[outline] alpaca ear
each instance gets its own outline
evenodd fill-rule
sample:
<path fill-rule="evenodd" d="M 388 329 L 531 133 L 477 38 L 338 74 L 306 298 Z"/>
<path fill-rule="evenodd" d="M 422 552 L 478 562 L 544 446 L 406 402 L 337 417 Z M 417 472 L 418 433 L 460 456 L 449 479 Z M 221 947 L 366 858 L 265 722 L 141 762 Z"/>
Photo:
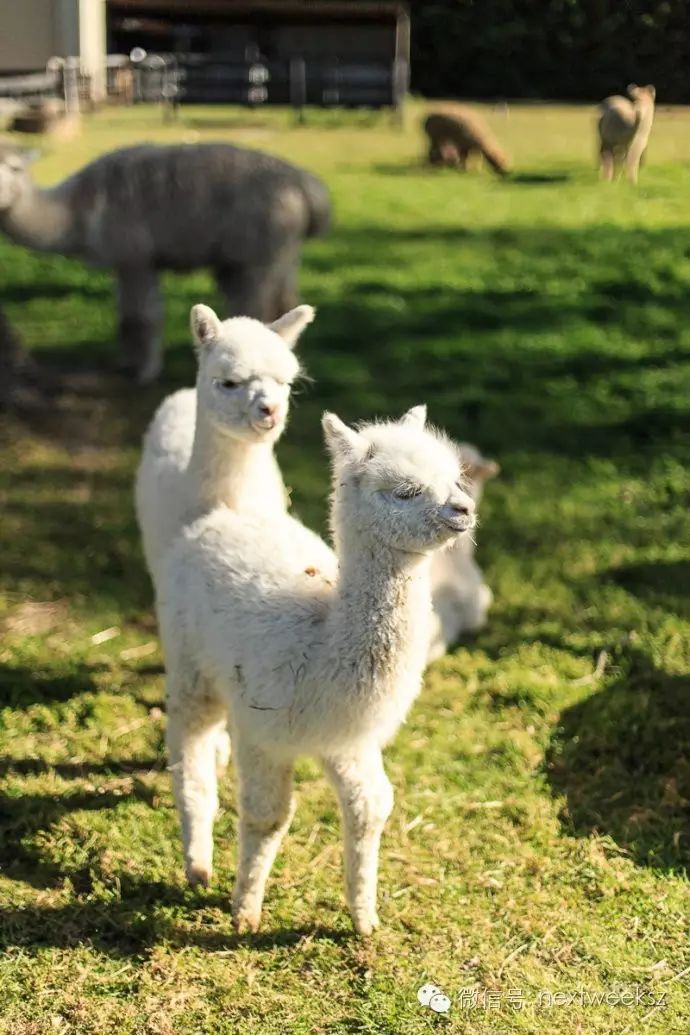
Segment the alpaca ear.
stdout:
<path fill-rule="evenodd" d="M 427 408 L 425 404 L 421 404 L 413 407 L 406 412 L 401 418 L 399 423 L 405 426 L 410 426 L 420 429 L 424 428 L 427 416 Z"/>
<path fill-rule="evenodd" d="M 207 348 L 216 341 L 220 333 L 221 323 L 214 311 L 208 306 L 199 304 L 192 307 L 190 314 L 190 325 L 195 344 L 200 348 Z"/>
<path fill-rule="evenodd" d="M 366 450 L 366 444 L 360 434 L 340 420 L 335 414 L 325 412 L 322 416 L 322 426 L 327 447 L 333 458 L 353 458 L 363 455 Z"/>
<path fill-rule="evenodd" d="M 494 477 L 500 473 L 500 466 L 495 460 L 486 459 L 482 457 L 476 464 L 470 464 L 467 473 L 470 478 L 485 481 Z"/>
<path fill-rule="evenodd" d="M 656 94 L 656 90 L 654 84 L 648 84 L 645 88 L 646 91 L 650 96 L 652 100 L 655 100 Z"/>
<path fill-rule="evenodd" d="M 272 323 L 268 325 L 271 330 L 278 334 L 291 349 L 295 348 L 298 340 L 304 329 L 314 320 L 316 313 L 315 309 L 309 305 L 299 305 L 288 312 Z"/>
<path fill-rule="evenodd" d="M 627 86 L 626 91 L 628 95 L 631 99 L 635 99 L 638 94 L 639 88 L 636 83 L 632 83 Z"/>

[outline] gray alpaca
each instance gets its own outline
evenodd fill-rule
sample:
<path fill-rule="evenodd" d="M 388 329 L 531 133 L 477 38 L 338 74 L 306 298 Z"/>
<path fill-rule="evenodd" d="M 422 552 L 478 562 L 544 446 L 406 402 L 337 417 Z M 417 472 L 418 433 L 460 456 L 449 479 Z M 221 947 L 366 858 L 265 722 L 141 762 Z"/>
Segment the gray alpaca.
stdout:
<path fill-rule="evenodd" d="M 273 156 L 221 143 L 164 146 L 142 145 L 105 154 L 53 188 L 41 191 L 32 181 L 29 171 L 30 153 L 11 146 L 0 146 L 0 229 L 14 241 L 34 249 L 78 257 L 91 264 L 115 270 L 119 311 L 118 339 L 124 367 L 142 383 L 153 381 L 161 370 L 160 345 L 162 317 L 159 271 L 211 267 L 232 312 L 269 322 L 295 305 L 300 246 L 304 238 L 327 232 L 331 207 L 327 190 L 318 178 Z"/>

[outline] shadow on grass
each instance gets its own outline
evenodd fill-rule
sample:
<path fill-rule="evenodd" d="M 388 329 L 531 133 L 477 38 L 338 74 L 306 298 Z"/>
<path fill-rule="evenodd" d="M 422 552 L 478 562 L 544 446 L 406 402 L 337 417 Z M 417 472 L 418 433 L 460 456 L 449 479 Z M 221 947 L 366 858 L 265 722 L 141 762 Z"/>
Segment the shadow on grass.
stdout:
<path fill-rule="evenodd" d="M 438 223 L 401 229 L 378 226 L 338 227 L 307 256 L 312 276 L 340 274 L 338 292 L 319 305 L 319 317 L 299 351 L 316 383 L 291 424 L 289 440 L 322 452 L 317 413 L 327 405 L 353 419 L 396 412 L 428 399 L 433 419 L 464 438 L 471 427 L 473 438 L 494 452 L 513 448 L 570 456 L 605 455 L 633 465 L 646 449 L 674 449 L 688 429 L 688 411 L 657 389 L 659 375 L 690 358 L 690 347 L 678 339 L 687 317 L 687 286 L 681 269 L 690 251 L 690 231 L 685 229 L 507 227 L 483 229 Z M 126 444 L 135 446 L 160 397 L 194 378 L 192 350 L 179 345 L 166 351 L 166 380 L 156 388 L 136 391 L 113 378 L 82 389 L 86 425 L 89 399 L 96 399 L 123 415 L 118 432 Z M 478 265 L 495 271 L 482 288 L 418 283 L 414 270 L 435 268 L 440 253 L 457 250 L 458 270 Z M 106 354 L 81 340 L 58 353 L 61 364 L 104 363 Z M 200 301 L 192 280 L 178 277 L 165 283 L 169 303 Z M 35 423 L 47 437 L 51 434 L 50 419 L 38 414 Z M 406 287 L 399 286 L 397 273 L 407 272 Z M 179 341 L 187 341 L 186 329 L 179 332 Z"/>
<path fill-rule="evenodd" d="M 675 871 L 685 871 L 690 864 L 690 675 L 671 674 L 654 664 L 641 650 L 629 650 L 614 661 L 619 672 L 608 686 L 563 711 L 546 757 L 545 768 L 553 792 L 566 798 L 561 820 L 566 833 L 586 837 L 594 833 L 610 835 L 638 864 Z"/>
<path fill-rule="evenodd" d="M 97 811 L 114 808 L 133 801 L 143 801 L 153 807 L 155 793 L 140 780 L 133 778 L 131 791 L 111 790 L 93 791 L 75 790 L 58 797 L 53 794 L 0 795 L 0 865 L 6 877 L 26 883 L 38 888 L 50 888 L 58 886 L 68 877 L 78 893 L 87 893 L 92 890 L 98 867 L 90 860 L 82 866 L 65 868 L 49 860 L 34 841 L 35 837 L 50 829 L 71 813 L 84 810 Z"/>
<path fill-rule="evenodd" d="M 610 570 L 605 576 L 651 607 L 659 607 L 675 615 L 690 619 L 690 561 L 656 561 L 652 563 L 631 564 Z"/>
<path fill-rule="evenodd" d="M 43 670 L 38 662 L 29 666 L 7 663 L 0 664 L 0 698 L 4 706 L 17 709 L 24 709 L 36 703 L 47 704 L 65 701 L 87 692 L 95 692 L 97 688 L 93 673 L 105 670 L 106 666 L 93 665 L 89 666 L 76 664 L 72 662 L 68 673 L 60 674 L 46 666 Z"/>
<path fill-rule="evenodd" d="M 288 927 L 240 935 L 231 930 L 228 897 L 207 893 L 194 897 L 194 893 L 165 885 L 148 884 L 144 887 L 124 881 L 121 887 L 121 899 L 112 902 L 80 901 L 63 906 L 16 908 L 0 907 L 0 949 L 21 947 L 37 953 L 46 946 L 69 948 L 86 944 L 115 957 L 139 956 L 160 943 L 181 947 L 196 946 L 213 952 L 249 949 L 259 952 L 296 946 L 304 939 L 344 944 L 354 941 L 354 934 L 341 928 L 318 926 Z M 227 931 L 179 923 L 170 913 L 184 909 L 185 917 L 193 922 L 195 909 L 202 911 L 211 908 L 227 911 Z"/>
<path fill-rule="evenodd" d="M 149 759 L 113 758 L 101 762 L 49 763 L 37 758 L 17 759 L 7 756 L 0 756 L 0 776 L 15 775 L 39 775 L 54 774 L 64 779 L 82 779 L 94 776 L 114 776 L 165 770 L 166 766 L 163 756 Z"/>
<path fill-rule="evenodd" d="M 194 890 L 172 882 L 146 879 L 128 871 L 124 862 L 116 870 L 101 851 L 87 845 L 70 854 L 69 865 L 51 859 L 44 842 L 57 833 L 55 828 L 72 814 L 85 811 L 98 813 L 139 803 L 158 809 L 155 789 L 137 777 L 165 767 L 160 757 L 137 759 L 112 757 L 99 762 L 49 764 L 39 759 L 16 759 L 0 756 L 0 776 L 40 776 L 53 773 L 65 779 L 104 781 L 102 789 L 92 783 L 59 794 L 0 794 L 0 868 L 6 878 L 43 890 L 60 890 L 68 880 L 73 898 L 68 904 L 22 907 L 0 906 L 0 949 L 21 946 L 37 952 L 44 946 L 69 947 L 88 943 L 116 957 L 138 955 L 163 942 L 181 946 L 196 945 L 210 951 L 229 951 L 245 946 L 260 951 L 295 945 L 304 938 L 345 942 L 353 939 L 350 931 L 320 926 L 288 927 L 240 936 L 230 929 L 230 900 L 227 891 Z M 219 910 L 227 919 L 227 930 L 206 925 L 196 914 Z M 124 786 L 107 787 L 107 778 L 130 777 Z"/>
<path fill-rule="evenodd" d="M 134 777 L 130 790 L 70 791 L 58 798 L 53 794 L 0 795 L 0 866 L 5 877 L 43 889 L 59 889 L 68 879 L 76 899 L 68 904 L 22 908 L 0 907 L 0 948 L 23 946 L 37 952 L 44 946 L 70 947 L 85 943 L 117 956 L 138 955 L 162 941 L 178 945 L 194 945 L 213 951 L 250 947 L 260 951 L 297 944 L 302 938 L 345 941 L 353 937 L 349 932 L 325 927 L 285 928 L 246 935 L 200 926 L 194 916 L 197 911 L 219 910 L 226 914 L 230 926 L 229 896 L 225 893 L 193 890 L 163 881 L 142 879 L 123 870 L 103 870 L 97 858 L 90 858 L 80 866 L 63 867 L 53 862 L 42 852 L 41 837 L 74 811 L 111 809 L 139 801 L 154 807 L 154 791 Z M 0 774 L 11 773 L 38 775 L 53 771 L 64 777 L 79 777 L 131 774 L 161 767 L 156 759 L 140 761 L 109 759 L 101 763 L 47 766 L 43 763 L 2 758 L 0 762 Z M 96 887 L 118 889 L 112 897 L 93 896 Z"/>
<path fill-rule="evenodd" d="M 506 178 L 506 182 L 521 185 L 533 185 L 537 186 L 541 185 L 558 184 L 569 182 L 572 178 L 571 174 L 563 172 L 541 173 L 533 173 L 525 172 L 523 173 L 510 173 Z"/>

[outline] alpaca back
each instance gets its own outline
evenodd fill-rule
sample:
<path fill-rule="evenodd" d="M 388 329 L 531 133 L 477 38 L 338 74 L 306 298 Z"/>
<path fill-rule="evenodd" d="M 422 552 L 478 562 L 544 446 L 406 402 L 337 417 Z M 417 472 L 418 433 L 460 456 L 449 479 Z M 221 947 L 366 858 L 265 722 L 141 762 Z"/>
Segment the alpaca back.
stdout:
<path fill-rule="evenodd" d="M 163 268 L 184 269 L 241 261 L 246 264 L 267 264 L 289 242 L 327 230 L 330 206 L 326 188 L 315 176 L 273 156 L 225 144 L 209 144 L 160 146 L 144 145 L 116 150 L 93 161 L 57 188 L 69 202 L 81 227 L 82 252 L 93 260 L 109 267 L 137 260 Z"/>

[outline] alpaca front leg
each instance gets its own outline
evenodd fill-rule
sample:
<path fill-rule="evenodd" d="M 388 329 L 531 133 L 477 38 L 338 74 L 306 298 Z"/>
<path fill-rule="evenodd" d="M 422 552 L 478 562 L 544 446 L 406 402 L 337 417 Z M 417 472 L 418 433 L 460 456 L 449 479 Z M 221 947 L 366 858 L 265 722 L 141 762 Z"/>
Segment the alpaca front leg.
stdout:
<path fill-rule="evenodd" d="M 379 844 L 382 832 L 393 805 L 393 791 L 384 769 L 380 748 L 376 745 L 368 745 L 351 754 L 324 759 L 325 770 L 337 793 L 343 819 L 344 851 L 346 896 L 354 927 L 358 934 L 368 936 L 379 923 L 376 909 L 376 900 Z"/>
<path fill-rule="evenodd" d="M 629 151 L 626 160 L 626 170 L 629 180 L 634 184 L 638 183 L 639 168 L 641 163 L 643 152 L 639 147 L 632 146 Z"/>
<path fill-rule="evenodd" d="M 432 165 L 438 165 L 443 163 L 443 157 L 441 149 L 439 145 L 436 141 L 431 141 L 428 151 L 428 162 Z"/>
<path fill-rule="evenodd" d="M 186 875 L 190 885 L 209 884 L 212 873 L 213 841 L 213 825 L 218 806 L 216 763 L 216 755 L 219 738 L 224 731 L 225 713 L 221 705 L 213 700 L 205 699 L 201 702 L 195 697 L 190 701 L 178 701 L 169 689 L 167 740 L 174 794 L 181 822 Z"/>
<path fill-rule="evenodd" d="M 288 828 L 294 811 L 292 795 L 292 764 L 276 760 L 268 753 L 244 742 L 237 736 L 234 753 L 239 785 L 239 852 L 237 873 L 232 903 L 233 923 L 238 932 L 257 931 L 260 924 L 266 882 L 279 847 Z"/>
<path fill-rule="evenodd" d="M 158 378 L 161 368 L 161 339 L 163 311 L 158 275 L 154 269 L 147 266 L 122 268 L 117 271 L 117 298 L 119 314 L 118 342 L 123 370 L 128 374 L 135 375 L 139 384 L 146 384 Z"/>
<path fill-rule="evenodd" d="M 613 153 L 610 149 L 602 148 L 600 154 L 600 162 L 601 178 L 607 182 L 611 182 L 614 177 L 615 166 Z"/>

